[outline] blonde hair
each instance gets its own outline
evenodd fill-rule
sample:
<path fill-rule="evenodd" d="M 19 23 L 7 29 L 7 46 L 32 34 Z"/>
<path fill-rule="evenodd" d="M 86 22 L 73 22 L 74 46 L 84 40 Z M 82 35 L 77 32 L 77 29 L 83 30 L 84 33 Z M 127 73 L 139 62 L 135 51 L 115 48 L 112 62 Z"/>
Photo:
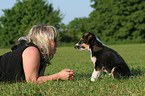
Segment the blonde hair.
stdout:
<path fill-rule="evenodd" d="M 32 43 L 38 46 L 39 50 L 40 50 L 42 55 L 44 56 L 42 57 L 46 59 L 44 60 L 49 60 L 54 56 L 49 54 L 50 50 L 49 51 L 50 47 L 50 41 L 53 40 L 55 41 L 57 37 L 57 32 L 55 27 L 48 25 L 34 25 L 31 29 L 27 36 L 26 37 L 22 37 L 17 41 L 24 40 L 28 42 L 28 43 Z"/>

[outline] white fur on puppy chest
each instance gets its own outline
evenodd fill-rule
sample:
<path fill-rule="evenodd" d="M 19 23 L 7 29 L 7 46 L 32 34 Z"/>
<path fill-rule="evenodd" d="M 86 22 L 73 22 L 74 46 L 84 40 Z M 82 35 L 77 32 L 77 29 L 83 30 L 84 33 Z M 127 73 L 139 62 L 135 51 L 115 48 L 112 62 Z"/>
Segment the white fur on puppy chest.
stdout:
<path fill-rule="evenodd" d="M 97 59 L 96 57 L 92 57 L 91 55 L 91 60 L 93 63 L 95 67 L 95 63 Z"/>

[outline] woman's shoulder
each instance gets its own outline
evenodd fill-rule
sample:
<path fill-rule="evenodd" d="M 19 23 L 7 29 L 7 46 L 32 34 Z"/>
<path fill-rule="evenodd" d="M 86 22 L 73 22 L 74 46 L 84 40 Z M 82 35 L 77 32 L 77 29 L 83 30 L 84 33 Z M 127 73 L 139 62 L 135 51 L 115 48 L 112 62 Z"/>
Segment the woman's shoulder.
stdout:
<path fill-rule="evenodd" d="M 22 52 L 30 55 L 31 54 L 36 55 L 40 54 L 40 53 L 37 47 L 33 46 L 30 46 L 28 47 Z"/>
<path fill-rule="evenodd" d="M 29 47 L 28 47 L 23 51 L 22 56 L 22 57 L 24 61 L 23 60 L 23 64 L 24 62 L 25 61 L 30 62 L 35 62 L 40 61 L 41 56 L 40 55 L 39 51 L 36 47 L 32 46 Z"/>
<path fill-rule="evenodd" d="M 17 53 L 17 51 L 21 53 L 23 53 L 25 49 L 27 51 L 31 50 L 32 52 L 37 51 L 39 51 L 40 55 L 41 53 L 38 47 L 38 46 L 30 42 L 30 43 L 25 42 L 27 41 L 22 41 L 17 45 L 16 45 L 11 48 L 13 52 L 16 51 Z"/>

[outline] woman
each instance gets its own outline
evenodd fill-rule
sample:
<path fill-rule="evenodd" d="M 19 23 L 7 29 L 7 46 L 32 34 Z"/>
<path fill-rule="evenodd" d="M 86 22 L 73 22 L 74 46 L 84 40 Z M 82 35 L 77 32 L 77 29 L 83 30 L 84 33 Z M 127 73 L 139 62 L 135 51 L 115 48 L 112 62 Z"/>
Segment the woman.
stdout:
<path fill-rule="evenodd" d="M 54 53 L 55 55 L 57 45 L 58 45 L 57 37 L 57 33 L 56 29 L 52 26 L 48 25 L 36 25 L 32 27 L 30 31 L 26 37 L 21 37 L 19 40 L 18 38 L 19 44 L 13 47 L 12 48 L 12 52 L 7 53 L 1 56 L 0 57 L 0 81 L 21 81 L 25 80 L 27 82 L 36 82 L 40 83 L 45 82 L 49 80 L 59 80 L 57 79 L 65 80 L 72 79 L 74 75 L 74 74 L 73 70 L 69 69 L 65 69 L 55 74 L 47 76 L 44 76 L 43 77 L 46 66 L 53 57 Z"/>

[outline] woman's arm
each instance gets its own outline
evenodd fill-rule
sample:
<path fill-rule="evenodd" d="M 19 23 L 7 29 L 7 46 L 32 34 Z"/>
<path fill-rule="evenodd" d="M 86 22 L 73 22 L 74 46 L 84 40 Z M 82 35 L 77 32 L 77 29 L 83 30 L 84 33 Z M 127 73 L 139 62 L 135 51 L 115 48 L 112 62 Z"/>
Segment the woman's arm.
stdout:
<path fill-rule="evenodd" d="M 38 74 L 39 76 L 43 76 L 46 68 L 47 64 L 44 64 L 44 65 L 41 71 L 40 70 L 40 74 Z"/>
<path fill-rule="evenodd" d="M 73 78 L 74 74 L 73 70 L 69 69 L 65 69 L 58 73 L 52 75 L 46 76 L 40 76 L 39 78 L 38 70 L 39 72 L 40 60 L 40 55 L 38 49 L 35 47 L 31 46 L 31 47 L 26 48 L 23 53 L 22 55 L 23 61 L 23 67 L 25 75 L 26 81 L 29 82 L 36 82 L 40 83 L 45 82 L 49 80 L 56 80 L 60 79 L 63 80 L 67 80 Z"/>
<path fill-rule="evenodd" d="M 74 75 L 74 74 L 73 70 L 69 69 L 65 69 L 57 73 L 47 76 L 40 76 L 37 80 L 37 82 L 42 83 L 43 82 L 47 82 L 45 81 L 52 80 L 50 81 L 55 80 L 59 80 L 57 79 L 65 80 L 72 79 Z"/>

